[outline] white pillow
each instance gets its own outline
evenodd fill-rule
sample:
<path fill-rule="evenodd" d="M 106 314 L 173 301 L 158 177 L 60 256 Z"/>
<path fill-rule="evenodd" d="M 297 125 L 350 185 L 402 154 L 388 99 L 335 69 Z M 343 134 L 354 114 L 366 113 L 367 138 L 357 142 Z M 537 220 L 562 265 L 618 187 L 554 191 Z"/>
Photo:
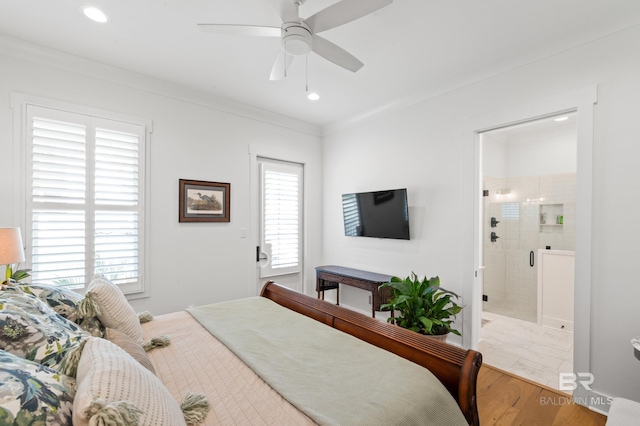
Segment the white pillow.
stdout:
<path fill-rule="evenodd" d="M 136 312 L 126 299 L 120 288 L 102 276 L 95 276 L 87 290 L 87 294 L 91 294 L 91 298 L 98 306 L 100 313 L 97 317 L 104 326 L 118 330 L 126 334 L 139 344 L 143 344 L 143 330 Z"/>
<path fill-rule="evenodd" d="M 73 405 L 73 425 L 78 426 L 87 426 L 93 414 L 88 411 L 93 403 L 99 401 L 104 406 L 125 401 L 140 410 L 139 425 L 175 426 L 186 425 L 184 416 L 179 405 L 159 379 L 118 346 L 107 340 L 99 338 L 91 337 L 86 342 L 78 364 L 77 375 L 77 390 Z"/>
<path fill-rule="evenodd" d="M 143 366 L 153 373 L 155 374 L 155 370 L 151 361 L 147 353 L 142 346 L 134 341 L 126 334 L 118 330 L 110 328 L 106 328 L 104 337 L 121 348 L 130 355 Z"/>

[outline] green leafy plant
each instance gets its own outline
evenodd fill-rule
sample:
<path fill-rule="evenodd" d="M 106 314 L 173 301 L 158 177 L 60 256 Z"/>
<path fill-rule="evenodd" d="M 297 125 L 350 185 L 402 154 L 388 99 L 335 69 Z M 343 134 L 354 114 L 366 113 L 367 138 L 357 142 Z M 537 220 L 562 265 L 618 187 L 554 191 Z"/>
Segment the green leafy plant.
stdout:
<path fill-rule="evenodd" d="M 461 335 L 459 331 L 453 329 L 451 325 L 456 315 L 463 309 L 451 298 L 459 299 L 458 295 L 453 292 L 440 288 L 440 280 L 438 276 L 427 279 L 426 275 L 421 281 L 413 271 L 410 276 L 404 279 L 397 277 L 392 277 L 390 281 L 381 285 L 380 288 L 388 287 L 391 292 L 391 298 L 387 304 L 383 304 L 381 308 L 400 312 L 400 316 L 389 318 L 388 322 L 394 323 L 401 327 L 427 335 L 442 335 L 450 332 L 457 335 Z"/>
<path fill-rule="evenodd" d="M 15 282 L 19 282 L 29 277 L 30 275 L 31 269 L 18 269 L 14 271 L 12 265 L 6 265 L 6 278 L 5 283 Z M 20 266 L 18 264 L 16 267 Z"/>
<path fill-rule="evenodd" d="M 30 277 L 30 275 L 31 269 L 22 269 L 14 271 L 13 272 L 10 278 L 15 281 L 19 282 L 29 277 Z"/>

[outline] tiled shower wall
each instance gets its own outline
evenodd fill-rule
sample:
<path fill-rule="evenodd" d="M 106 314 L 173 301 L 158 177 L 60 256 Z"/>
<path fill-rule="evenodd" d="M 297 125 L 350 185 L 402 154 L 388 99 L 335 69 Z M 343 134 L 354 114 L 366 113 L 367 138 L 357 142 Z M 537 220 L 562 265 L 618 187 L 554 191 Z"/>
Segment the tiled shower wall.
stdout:
<path fill-rule="evenodd" d="M 509 178 L 484 178 L 484 189 L 489 191 L 489 195 L 484 197 L 483 228 L 484 294 L 488 297 L 488 301 L 484 302 L 484 310 L 533 322 L 537 321 L 537 249 L 546 248 L 574 251 L 575 243 L 575 173 L 527 177 Z M 490 238 L 492 231 L 499 237 L 495 242 L 491 242 Z M 490 224 L 493 216 L 499 223 L 493 228 Z M 558 215 L 563 217 L 562 224 L 558 224 Z M 533 268 L 529 263 L 533 251 Z M 542 223 L 542 212 L 546 220 Z"/>

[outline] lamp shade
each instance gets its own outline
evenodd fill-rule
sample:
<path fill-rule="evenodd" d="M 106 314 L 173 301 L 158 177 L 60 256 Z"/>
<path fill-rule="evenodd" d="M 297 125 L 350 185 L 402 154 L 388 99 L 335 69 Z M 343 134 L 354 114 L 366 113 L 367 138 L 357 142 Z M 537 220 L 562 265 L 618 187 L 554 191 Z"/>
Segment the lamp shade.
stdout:
<path fill-rule="evenodd" d="M 25 257 L 20 228 L 14 227 L 16 228 L 0 228 L 0 265 L 8 265 L 25 261 Z"/>

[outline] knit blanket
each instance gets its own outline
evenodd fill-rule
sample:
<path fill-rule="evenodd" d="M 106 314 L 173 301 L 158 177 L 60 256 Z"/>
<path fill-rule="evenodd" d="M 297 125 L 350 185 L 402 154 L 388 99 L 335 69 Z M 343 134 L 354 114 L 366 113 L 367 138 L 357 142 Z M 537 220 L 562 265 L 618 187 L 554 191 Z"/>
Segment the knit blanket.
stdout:
<path fill-rule="evenodd" d="M 454 399 L 433 374 L 426 369 L 400 357 L 281 306 L 266 298 L 255 297 L 186 309 L 190 314 L 252 369 L 267 383 L 288 401 L 320 425 L 380 426 L 399 425 L 467 425 L 466 421 Z"/>

